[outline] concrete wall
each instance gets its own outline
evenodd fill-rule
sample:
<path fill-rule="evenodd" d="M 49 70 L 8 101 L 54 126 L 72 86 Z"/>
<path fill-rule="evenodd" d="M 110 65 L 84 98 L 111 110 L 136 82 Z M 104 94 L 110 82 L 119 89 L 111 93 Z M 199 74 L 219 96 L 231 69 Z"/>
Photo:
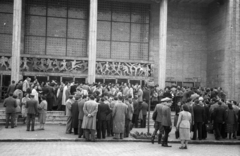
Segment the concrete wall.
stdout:
<path fill-rule="evenodd" d="M 168 10 L 168 29 L 167 34 L 167 62 L 166 73 L 167 81 L 174 81 L 193 82 L 200 81 L 202 86 L 206 86 L 206 79 L 207 57 L 207 7 L 205 6 L 191 4 L 187 4 L 169 3 Z M 151 19 L 150 34 L 151 38 L 150 43 L 150 60 L 153 60 L 155 63 L 155 69 L 158 68 L 158 57 L 159 39 L 158 41 L 159 33 L 159 6 L 153 3 L 151 10 Z M 155 73 L 155 80 L 157 80 L 157 73 Z"/>
<path fill-rule="evenodd" d="M 209 6 L 208 11 L 208 47 L 208 51 L 207 78 L 207 86 L 211 87 L 215 87 L 220 86 L 225 88 L 227 86 L 224 86 L 225 82 L 224 81 L 227 77 L 225 76 L 227 76 L 225 72 L 227 69 L 226 65 L 224 65 L 224 63 L 226 55 L 226 44 L 225 46 L 226 40 L 226 34 L 227 14 L 227 5 L 217 5 L 214 3 Z"/>

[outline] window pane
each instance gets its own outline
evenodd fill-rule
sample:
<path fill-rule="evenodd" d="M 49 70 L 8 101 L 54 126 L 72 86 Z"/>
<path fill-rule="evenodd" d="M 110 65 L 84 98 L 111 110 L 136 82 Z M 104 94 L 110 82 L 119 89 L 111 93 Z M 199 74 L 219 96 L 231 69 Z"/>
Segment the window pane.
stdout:
<path fill-rule="evenodd" d="M 87 27 L 88 25 L 86 20 L 69 19 L 68 19 L 68 38 L 75 38 L 86 39 L 87 37 Z"/>
<path fill-rule="evenodd" d="M 0 13 L 0 33 L 5 33 L 12 34 L 13 26 L 13 16 L 12 14 L 8 14 Z"/>
<path fill-rule="evenodd" d="M 55 18 L 49 17 L 48 20 L 47 35 L 47 36 L 58 37 L 66 37 L 66 19 L 59 18 Z"/>
<path fill-rule="evenodd" d="M 76 56 L 83 57 L 87 57 L 87 44 L 86 40 L 80 40 L 72 39 L 68 39 L 68 43 L 66 44 L 68 44 L 67 49 L 67 56 Z"/>
<path fill-rule="evenodd" d="M 67 0 L 48 0 L 48 16 L 64 17 L 67 17 Z"/>
<path fill-rule="evenodd" d="M 44 36 L 46 35 L 46 17 L 34 16 L 27 16 L 26 19 L 26 34 L 29 35 Z"/>
<path fill-rule="evenodd" d="M 58 38 L 49 38 L 51 37 L 47 38 L 47 55 L 51 55 L 64 56 L 66 55 L 66 39 Z"/>
<path fill-rule="evenodd" d="M 129 43 L 127 42 L 113 42 L 112 45 L 112 58 L 121 59 L 129 59 Z"/>
<path fill-rule="evenodd" d="M 45 54 L 45 37 L 30 36 L 26 36 L 25 39 L 25 53 L 28 54 L 34 54 L 38 55 Z"/>
<path fill-rule="evenodd" d="M 68 0 L 68 16 L 69 18 L 73 18 L 88 19 L 88 14 L 89 0 Z"/>
<path fill-rule="evenodd" d="M 121 23 L 113 22 L 112 25 L 112 40 L 117 41 L 129 41 L 130 39 L 130 23 Z"/>
<path fill-rule="evenodd" d="M 110 42 L 108 41 L 98 41 L 97 44 L 97 58 L 110 58 Z"/>
<path fill-rule="evenodd" d="M 102 40 L 110 40 L 111 25 L 111 22 L 99 21 L 98 22 L 97 28 L 98 26 L 97 33 L 97 39 Z"/>
<path fill-rule="evenodd" d="M 12 50 L 12 35 L 2 34 L 0 34 L 0 52 L 3 53 L 7 53 L 11 54 Z"/>

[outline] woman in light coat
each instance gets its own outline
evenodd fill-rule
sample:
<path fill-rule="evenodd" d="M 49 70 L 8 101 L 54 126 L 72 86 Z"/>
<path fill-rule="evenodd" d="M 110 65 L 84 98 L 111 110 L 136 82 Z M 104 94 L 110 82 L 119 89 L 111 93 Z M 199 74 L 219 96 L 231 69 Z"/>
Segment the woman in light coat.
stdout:
<path fill-rule="evenodd" d="M 179 114 L 177 125 L 178 126 L 176 126 L 179 131 L 181 143 L 181 145 L 180 149 L 187 149 L 188 142 L 190 139 L 190 128 L 192 117 L 191 118 L 191 113 L 187 112 L 190 110 L 188 110 L 188 106 L 187 105 L 183 105 L 183 112 L 182 110 Z"/>
<path fill-rule="evenodd" d="M 16 99 L 17 108 L 16 106 L 15 111 L 15 119 L 14 126 L 17 127 L 17 122 L 19 117 L 21 113 L 21 106 L 20 108 L 21 103 L 20 99 L 15 95 L 12 97 Z"/>
<path fill-rule="evenodd" d="M 25 93 L 23 98 L 22 99 L 21 105 L 22 109 L 22 113 L 23 123 L 24 125 L 26 123 L 27 115 L 27 108 L 25 107 L 26 105 L 26 103 L 29 99 L 30 101 L 29 94 Z"/>
<path fill-rule="evenodd" d="M 46 97 L 44 95 L 42 98 L 42 101 L 38 106 L 39 120 L 40 126 L 39 130 L 44 130 L 44 125 L 46 121 L 47 107 L 48 103 L 47 105 Z"/>
<path fill-rule="evenodd" d="M 39 96 L 37 90 L 38 86 L 36 85 L 34 86 L 33 87 L 31 94 L 34 95 L 34 99 L 39 103 Z"/>

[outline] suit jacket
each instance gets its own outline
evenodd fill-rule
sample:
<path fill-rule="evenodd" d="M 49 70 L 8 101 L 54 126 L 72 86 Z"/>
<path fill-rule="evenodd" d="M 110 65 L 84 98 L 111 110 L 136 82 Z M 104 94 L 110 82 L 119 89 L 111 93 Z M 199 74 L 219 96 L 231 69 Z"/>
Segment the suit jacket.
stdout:
<path fill-rule="evenodd" d="M 78 128 L 78 120 L 79 112 L 78 105 L 78 101 L 74 101 L 71 108 L 72 118 L 72 128 Z"/>
<path fill-rule="evenodd" d="M 147 115 L 148 105 L 146 102 L 143 102 L 142 105 L 142 115 Z"/>
<path fill-rule="evenodd" d="M 72 100 L 68 99 L 66 102 L 66 116 L 72 116 L 71 108 L 72 106 Z"/>
<path fill-rule="evenodd" d="M 104 120 L 104 122 L 107 118 L 108 114 L 112 113 L 111 112 L 109 105 L 108 105 L 103 102 L 101 102 L 98 106 L 97 119 L 100 120 Z"/>
<path fill-rule="evenodd" d="M 28 108 L 28 114 L 37 114 L 38 110 L 37 108 L 38 104 L 38 103 L 35 99 L 31 99 L 26 102 L 26 106 L 24 107 Z"/>
<path fill-rule="evenodd" d="M 133 100 L 134 113 L 132 113 L 138 115 L 140 111 L 139 101 L 136 99 Z"/>
<path fill-rule="evenodd" d="M 165 105 L 163 105 L 162 108 L 162 123 L 161 121 L 162 126 L 172 126 L 171 117 L 171 111 L 170 107 L 169 107 Z"/>
<path fill-rule="evenodd" d="M 78 117 L 79 120 L 83 120 L 84 114 L 83 110 L 84 104 L 86 101 L 85 99 L 81 99 L 83 100 L 79 100 L 78 103 L 79 114 Z"/>
<path fill-rule="evenodd" d="M 8 88 L 7 92 L 8 96 L 11 92 L 13 95 L 14 90 L 15 92 L 16 85 L 15 84 L 11 84 Z"/>
<path fill-rule="evenodd" d="M 9 97 L 5 99 L 3 104 L 4 106 L 5 108 L 6 106 L 5 113 L 15 113 L 15 108 L 17 107 L 17 103 L 15 99 L 13 97 Z"/>
<path fill-rule="evenodd" d="M 203 107 L 198 104 L 199 105 L 195 105 L 193 108 L 194 116 L 194 122 L 204 122 L 204 118 L 205 112 L 204 111 L 204 107 Z"/>
<path fill-rule="evenodd" d="M 220 105 L 218 105 L 215 109 L 214 107 L 212 118 L 213 116 L 213 121 L 216 123 L 223 123 L 225 120 L 225 110 L 226 110 L 224 106 Z"/>
<path fill-rule="evenodd" d="M 163 105 L 161 104 L 157 104 L 155 108 L 154 113 L 156 110 L 157 114 L 156 121 L 158 122 L 162 122 L 162 109 Z"/>

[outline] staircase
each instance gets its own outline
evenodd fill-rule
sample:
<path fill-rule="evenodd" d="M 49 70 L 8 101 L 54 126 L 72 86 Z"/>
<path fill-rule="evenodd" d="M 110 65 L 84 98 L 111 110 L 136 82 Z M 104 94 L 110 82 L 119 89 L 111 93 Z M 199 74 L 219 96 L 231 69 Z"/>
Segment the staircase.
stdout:
<path fill-rule="evenodd" d="M 64 111 L 48 111 L 47 113 L 46 124 L 66 124 L 67 118 L 64 114 Z M 0 125 L 5 124 L 6 120 L 5 119 L 5 110 L 0 110 Z M 154 127 L 154 121 L 152 119 L 153 111 L 151 111 L 150 114 L 150 127 Z M 23 123 L 23 119 L 20 117 L 18 120 L 19 124 Z M 173 121 L 175 112 L 174 114 L 173 111 L 171 116 L 172 118 L 172 123 Z M 147 119 L 146 123 L 148 123 L 148 117 L 147 115 Z M 36 122 L 38 122 L 38 118 L 36 118 Z"/>
<path fill-rule="evenodd" d="M 67 118 L 64 114 L 64 111 L 48 111 L 47 113 L 46 124 L 66 124 Z M 1 126 L 3 123 L 4 125 L 6 121 L 5 118 L 6 120 L 5 115 L 5 110 L 0 110 L 0 122 Z M 23 123 L 23 118 L 20 117 L 18 120 L 19 124 Z M 36 118 L 36 122 L 38 122 L 38 118 Z"/>

